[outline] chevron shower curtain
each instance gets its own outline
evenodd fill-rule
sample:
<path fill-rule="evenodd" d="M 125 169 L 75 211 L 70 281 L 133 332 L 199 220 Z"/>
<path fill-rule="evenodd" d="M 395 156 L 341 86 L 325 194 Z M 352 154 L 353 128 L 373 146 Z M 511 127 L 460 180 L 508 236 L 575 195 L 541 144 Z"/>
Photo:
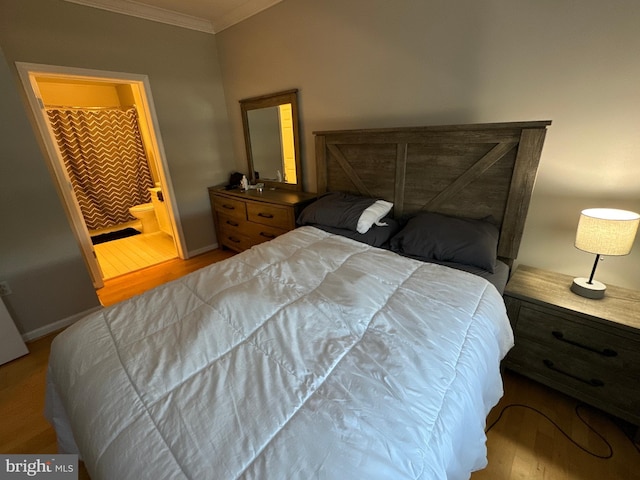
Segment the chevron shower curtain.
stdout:
<path fill-rule="evenodd" d="M 88 228 L 93 230 L 118 225 L 135 219 L 129 213 L 129 207 L 151 201 L 148 189 L 154 186 L 139 129 L 135 106 L 125 108 L 89 109 L 56 108 L 47 109 L 47 113 L 79 204 Z"/>

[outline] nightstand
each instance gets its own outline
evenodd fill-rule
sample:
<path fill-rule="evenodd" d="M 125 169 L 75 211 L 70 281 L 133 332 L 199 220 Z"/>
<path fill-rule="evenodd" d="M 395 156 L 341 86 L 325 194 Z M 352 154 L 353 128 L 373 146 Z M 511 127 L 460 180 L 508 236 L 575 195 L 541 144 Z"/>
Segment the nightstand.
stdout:
<path fill-rule="evenodd" d="M 316 193 L 308 193 L 289 190 L 278 190 L 266 189 L 261 192 L 254 190 L 226 190 L 222 187 L 208 187 L 213 217 L 219 244 L 224 247 L 240 252 L 258 244 L 272 239 L 295 228 L 295 221 L 302 209 L 317 198 Z"/>
<path fill-rule="evenodd" d="M 580 297 L 569 290 L 573 277 L 522 265 L 512 275 L 505 289 L 504 298 L 515 336 L 515 346 L 506 357 L 504 366 L 634 424 L 640 426 L 640 292 L 609 285 L 604 298 L 596 300 Z"/>

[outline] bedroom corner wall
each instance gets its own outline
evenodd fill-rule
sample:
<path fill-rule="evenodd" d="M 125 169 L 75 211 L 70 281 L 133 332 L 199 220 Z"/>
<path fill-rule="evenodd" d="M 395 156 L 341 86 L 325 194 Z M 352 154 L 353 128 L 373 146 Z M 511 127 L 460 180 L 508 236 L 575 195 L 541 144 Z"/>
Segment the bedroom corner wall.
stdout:
<path fill-rule="evenodd" d="M 188 252 L 199 253 L 214 247 L 216 241 L 207 190 L 208 186 L 226 181 L 234 167 L 225 101 L 217 53 L 215 36 L 58 0 L 30 0 L 26 2 L 0 0 L 0 45 L 4 51 L 1 99 L 12 104 L 12 111 L 3 111 L 3 135 L 10 137 L 12 147 L 1 144 L 4 197 L 5 170 L 20 179 L 9 185 L 11 208 L 7 210 L 3 204 L 2 249 L 0 256 L 0 280 L 9 280 L 14 294 L 5 298 L 22 333 L 36 331 L 96 305 L 97 299 L 71 230 L 31 125 L 26 121 L 28 108 L 15 66 L 15 61 L 148 75 Z"/>
<path fill-rule="evenodd" d="M 636 55 L 640 50 L 640 3 L 635 0 L 552 2 L 498 0 L 426 1 L 348 0 L 284 0 L 274 6 L 216 35 L 238 168 L 246 169 L 238 99 L 297 87 L 299 91 L 304 183 L 306 189 L 315 189 L 314 130 L 387 127 L 436 124 L 545 120 L 554 121 L 549 129 L 518 260 L 523 263 L 576 276 L 588 275 L 594 257 L 573 247 L 579 211 L 597 206 L 640 210 L 640 134 L 640 63 Z M 627 257 L 607 257 L 596 273 L 602 282 L 640 290 L 640 237 Z"/>

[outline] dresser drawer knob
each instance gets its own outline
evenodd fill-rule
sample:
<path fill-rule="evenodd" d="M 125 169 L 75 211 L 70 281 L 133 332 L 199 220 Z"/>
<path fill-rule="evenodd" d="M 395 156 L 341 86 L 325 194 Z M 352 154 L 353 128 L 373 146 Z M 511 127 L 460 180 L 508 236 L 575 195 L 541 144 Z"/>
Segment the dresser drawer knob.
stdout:
<path fill-rule="evenodd" d="M 556 339 L 564 342 L 578 347 L 607 357 L 613 357 L 617 356 L 617 352 L 613 350 L 608 348 L 600 349 L 583 344 L 576 341 L 565 338 L 563 333 L 558 331 L 552 331 L 552 334 Z"/>
<path fill-rule="evenodd" d="M 233 242 L 236 243 L 240 243 L 241 241 L 241 240 L 235 237 L 229 236 L 228 239 Z"/>
<path fill-rule="evenodd" d="M 260 236 L 270 239 L 272 239 L 276 237 L 277 236 L 273 234 L 268 232 L 260 232 Z"/>
<path fill-rule="evenodd" d="M 556 372 L 574 379 L 587 384 L 594 387 L 600 387 L 604 386 L 604 382 L 598 379 L 586 379 L 573 374 L 563 370 L 555 366 L 551 360 L 546 359 L 542 361 L 546 367 Z"/>
<path fill-rule="evenodd" d="M 236 208 L 232 205 L 226 204 L 222 204 L 222 207 L 229 210 L 233 210 Z"/>
<path fill-rule="evenodd" d="M 226 222 L 225 223 L 229 225 L 234 227 L 238 227 L 239 225 L 238 223 L 230 220 L 226 220 Z"/>
<path fill-rule="evenodd" d="M 269 218 L 269 219 L 274 217 L 273 214 L 265 213 L 261 212 L 257 214 L 257 215 L 263 218 Z"/>

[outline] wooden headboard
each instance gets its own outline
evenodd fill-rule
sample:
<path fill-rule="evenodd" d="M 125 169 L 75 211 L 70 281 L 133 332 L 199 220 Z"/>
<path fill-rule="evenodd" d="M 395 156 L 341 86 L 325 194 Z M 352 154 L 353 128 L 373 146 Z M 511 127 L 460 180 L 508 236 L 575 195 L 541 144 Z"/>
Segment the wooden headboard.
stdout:
<path fill-rule="evenodd" d="M 483 218 L 491 215 L 501 230 L 497 256 L 510 265 L 517 256 L 547 127 L 552 121 L 523 122 L 395 128 L 314 132 L 317 169 L 317 192 L 340 191 L 384 199 L 394 203 L 394 216 L 402 220 L 422 210 L 472 218 Z"/>

